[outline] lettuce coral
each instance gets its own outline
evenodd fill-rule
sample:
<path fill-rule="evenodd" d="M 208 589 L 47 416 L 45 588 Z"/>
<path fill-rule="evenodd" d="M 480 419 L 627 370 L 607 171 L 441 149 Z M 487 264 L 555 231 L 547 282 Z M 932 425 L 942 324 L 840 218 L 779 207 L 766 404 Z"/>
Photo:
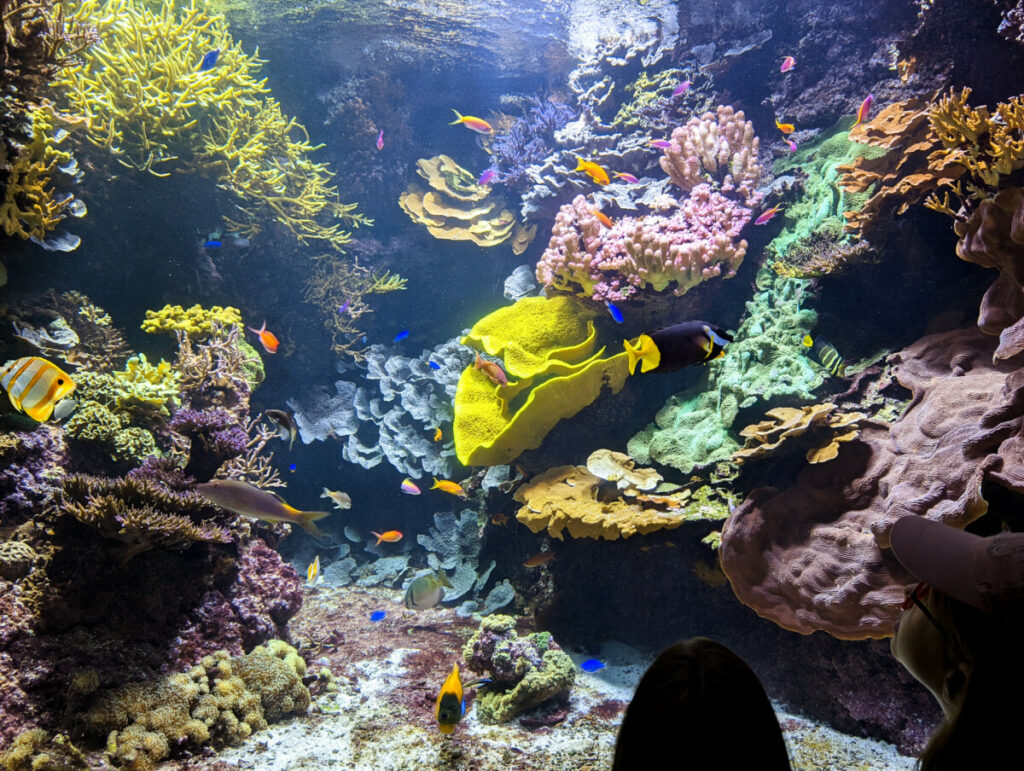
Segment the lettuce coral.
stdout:
<path fill-rule="evenodd" d="M 457 457 L 463 465 L 497 465 L 507 463 L 525 450 L 536 448 L 560 419 L 569 418 L 594 401 L 607 386 L 615 394 L 623 387 L 628 373 L 625 352 L 603 359 L 604 347 L 595 351 L 597 341 L 592 319 L 593 313 L 569 296 L 549 298 L 538 297 L 524 298 L 479 320 L 462 342 L 495 356 L 504 355 L 504 370 L 516 381 L 505 385 L 494 384 L 481 370 L 469 366 L 462 374 L 455 392 L 453 432 Z"/>

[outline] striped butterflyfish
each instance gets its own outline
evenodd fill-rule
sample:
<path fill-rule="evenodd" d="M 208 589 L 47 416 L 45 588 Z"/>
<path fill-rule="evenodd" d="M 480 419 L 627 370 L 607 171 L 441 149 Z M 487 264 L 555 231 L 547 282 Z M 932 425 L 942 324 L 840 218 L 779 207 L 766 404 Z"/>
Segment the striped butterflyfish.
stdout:
<path fill-rule="evenodd" d="M 814 339 L 809 335 L 804 335 L 802 342 L 803 346 L 811 350 L 819 362 L 834 376 L 845 377 L 846 373 L 846 365 L 843 358 L 832 344 L 822 338 Z"/>
<path fill-rule="evenodd" d="M 25 357 L 6 362 L 0 370 L 0 384 L 5 390 L 12 405 L 18 410 L 40 422 L 46 421 L 52 415 L 55 405 L 74 391 L 76 385 L 70 376 L 55 365 L 39 357 Z"/>
<path fill-rule="evenodd" d="M 635 342 L 623 341 L 628 357 L 629 373 L 634 374 L 639 363 L 642 374 L 652 371 L 671 372 L 694 364 L 705 363 L 723 355 L 725 346 L 734 338 L 722 328 L 700 320 L 692 320 L 647 332 L 639 336 Z"/>

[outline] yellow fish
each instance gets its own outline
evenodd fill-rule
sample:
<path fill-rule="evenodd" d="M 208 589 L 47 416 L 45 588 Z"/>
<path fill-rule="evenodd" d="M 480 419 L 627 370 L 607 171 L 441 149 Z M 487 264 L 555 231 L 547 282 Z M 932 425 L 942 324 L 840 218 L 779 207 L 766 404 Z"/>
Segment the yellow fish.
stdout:
<path fill-rule="evenodd" d="M 328 516 L 331 512 L 309 511 L 300 511 L 291 506 L 275 495 L 242 481 L 225 479 L 215 479 L 208 482 L 196 485 L 195 491 L 216 505 L 240 515 L 273 522 L 278 521 L 288 522 L 299 526 L 315 537 L 319 538 L 323 535 L 313 522 Z"/>
<path fill-rule="evenodd" d="M 438 480 L 435 476 L 434 483 L 430 489 L 439 489 L 444 492 L 458 496 L 465 496 L 465 492 L 461 486 L 457 483 L 449 480 Z"/>
<path fill-rule="evenodd" d="M 26 357 L 9 361 L 0 370 L 0 383 L 6 391 L 12 406 L 37 421 L 43 422 L 50 418 L 57 403 L 74 391 L 76 385 L 69 375 L 53 364 L 39 357 Z"/>
<path fill-rule="evenodd" d="M 479 678 L 462 685 L 458 666 L 455 662 L 452 671 L 444 682 L 436 700 L 435 717 L 442 734 L 452 734 L 465 713 L 465 706 L 464 689 L 491 682 L 489 678 Z"/>
<path fill-rule="evenodd" d="M 574 171 L 582 171 L 592 178 L 593 181 L 599 185 L 607 185 L 610 181 L 609 176 L 605 170 L 599 165 L 591 161 L 587 161 L 577 155 L 578 164 Z"/>
<path fill-rule="evenodd" d="M 319 556 L 317 555 L 312 563 L 307 567 L 307 583 L 310 585 L 314 585 L 319 575 L 320 569 Z"/>
<path fill-rule="evenodd" d="M 494 134 L 493 128 L 488 122 L 480 118 L 473 116 L 463 116 L 458 111 L 451 108 L 453 112 L 456 116 L 456 120 L 451 122 L 449 125 L 456 125 L 461 123 L 476 133 L 487 134 Z"/>
<path fill-rule="evenodd" d="M 436 442 L 440 441 L 442 438 L 442 431 L 440 427 L 437 427 L 433 436 L 433 441 Z"/>
<path fill-rule="evenodd" d="M 802 341 L 803 346 L 812 350 L 822 365 L 834 376 L 845 377 L 846 373 L 846 365 L 844 359 L 834 346 L 826 340 L 819 338 L 815 340 L 809 335 L 805 335 Z"/>

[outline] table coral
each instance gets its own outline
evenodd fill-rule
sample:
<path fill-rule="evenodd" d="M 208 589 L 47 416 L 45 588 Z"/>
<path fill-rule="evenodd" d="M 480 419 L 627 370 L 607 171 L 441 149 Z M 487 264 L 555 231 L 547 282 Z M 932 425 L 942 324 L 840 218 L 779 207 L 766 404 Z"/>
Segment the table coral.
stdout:
<path fill-rule="evenodd" d="M 582 196 L 561 207 L 553 225 L 551 239 L 537 266 L 537 278 L 545 286 L 601 301 L 623 302 L 646 288 L 659 293 L 670 288 L 677 297 L 705 280 L 719 276 L 732 278 L 746 254 L 746 240 L 736 240 L 750 218 L 750 211 L 705 184 L 696 185 L 671 215 L 649 215 L 619 218 L 610 228 L 601 223 L 592 204 Z"/>
<path fill-rule="evenodd" d="M 525 450 L 537 448 L 559 420 L 571 417 L 598 398 L 606 387 L 616 394 L 622 388 L 628 375 L 625 351 L 605 358 L 603 347 L 595 351 L 597 343 L 591 312 L 571 297 L 561 296 L 552 298 L 524 298 L 481 319 L 462 341 L 492 355 L 504 355 L 504 368 L 511 381 L 506 385 L 494 384 L 481 370 L 468 366 L 462 374 L 455 392 L 453 433 L 457 456 L 463 465 L 497 465 L 509 462 Z"/>
<path fill-rule="evenodd" d="M 470 240 L 482 247 L 496 246 L 509 238 L 516 220 L 514 212 L 505 208 L 505 199 L 493 195 L 490 187 L 477 184 L 475 176 L 446 155 L 439 155 L 432 158 L 417 160 L 417 173 L 426 180 L 430 188 L 427 192 L 413 185 L 399 197 L 399 204 L 414 222 L 425 225 L 432 236 L 439 239 L 454 240 Z"/>
<path fill-rule="evenodd" d="M 766 417 L 771 418 L 749 426 L 740 431 L 740 435 L 746 438 L 745 446 L 732 455 L 735 461 L 747 461 L 772 455 L 782 447 L 797 444 L 801 446 L 814 445 L 804 454 L 808 463 L 824 463 L 837 457 L 840 444 L 855 439 L 859 432 L 859 422 L 867 416 L 861 413 L 837 413 L 835 404 L 826 402 L 798 408 L 782 407 L 767 410 Z"/>
<path fill-rule="evenodd" d="M 888 550 L 888 529 L 901 516 L 923 516 L 961 528 L 987 512 L 982 484 L 990 481 L 1024 493 L 1024 455 L 1020 453 L 1024 386 L 1022 371 L 1004 363 L 991 364 L 994 341 L 977 330 L 960 330 L 926 337 L 894 355 L 897 381 L 914 393 L 911 405 L 892 426 L 872 420 L 861 421 L 859 437 L 842 445 L 837 458 L 824 465 L 807 465 L 791 487 L 755 489 L 724 525 L 721 549 L 722 566 L 740 600 L 786 629 L 806 633 L 821 630 L 846 640 L 889 636 L 901 612 L 904 585 L 913 581 Z"/>
<path fill-rule="evenodd" d="M 519 714 L 555 698 L 567 698 L 575 679 L 575 665 L 548 632 L 539 632 L 520 637 L 515 629 L 516 621 L 512 616 L 492 615 L 483 619 L 480 628 L 463 647 L 463 657 L 471 670 L 490 674 L 491 683 L 478 689 L 475 702 L 477 718 L 484 724 L 508 722 Z"/>
<path fill-rule="evenodd" d="M 991 199 L 982 201 L 966 221 L 957 221 L 953 226 L 960 239 L 957 245 L 957 255 L 962 259 L 985 267 L 998 269 L 999 275 L 982 298 L 978 319 L 978 327 L 987 334 L 999 335 L 999 343 L 994 354 L 995 361 L 1009 359 L 1024 350 L 1024 234 L 1024 188 L 1014 187 L 1004 190 Z"/>

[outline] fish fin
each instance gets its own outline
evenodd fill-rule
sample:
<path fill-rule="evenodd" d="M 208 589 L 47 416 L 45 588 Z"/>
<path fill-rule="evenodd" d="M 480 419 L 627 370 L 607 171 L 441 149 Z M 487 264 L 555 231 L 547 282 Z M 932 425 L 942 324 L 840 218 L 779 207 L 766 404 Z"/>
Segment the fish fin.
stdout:
<path fill-rule="evenodd" d="M 641 364 L 641 372 L 644 373 L 658 368 L 661 363 L 661 353 L 653 339 L 647 335 L 641 335 L 638 340 L 639 352 L 639 357 Z"/>
<path fill-rule="evenodd" d="M 443 571 L 439 571 L 435 574 L 439 585 L 449 588 L 454 588 L 450 581 L 446 575 Z"/>
<path fill-rule="evenodd" d="M 296 513 L 304 519 L 308 521 L 317 521 L 331 515 L 332 512 L 328 511 L 297 511 Z"/>
<path fill-rule="evenodd" d="M 623 344 L 628 356 L 628 368 L 631 375 L 635 374 L 636 365 L 640 361 L 639 344 L 635 347 L 627 340 L 623 340 Z"/>
<path fill-rule="evenodd" d="M 457 119 L 447 125 L 455 125 L 463 122 L 464 118 L 458 111 L 451 107 L 453 113 L 457 116 Z"/>
<path fill-rule="evenodd" d="M 294 522 L 297 524 L 308 533 L 314 537 L 319 539 L 324 538 L 323 533 L 316 526 L 311 519 L 306 519 L 305 517 L 301 517 Z M 327 513 L 321 512 L 311 512 L 326 516 Z"/>

